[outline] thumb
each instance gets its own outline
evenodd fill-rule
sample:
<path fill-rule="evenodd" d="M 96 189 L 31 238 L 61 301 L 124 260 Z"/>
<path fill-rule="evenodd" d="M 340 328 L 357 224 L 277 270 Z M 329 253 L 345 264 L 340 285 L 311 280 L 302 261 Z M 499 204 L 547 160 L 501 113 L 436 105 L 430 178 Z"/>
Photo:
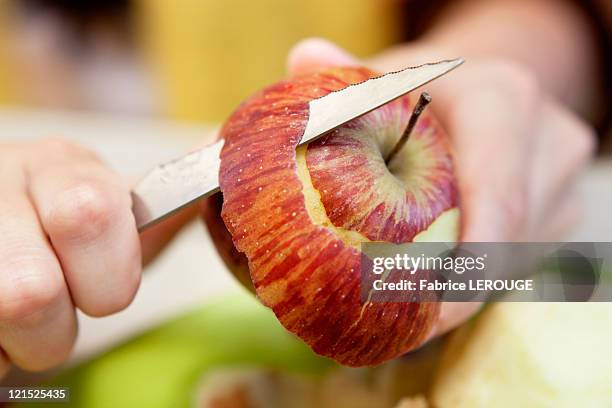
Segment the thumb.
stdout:
<path fill-rule="evenodd" d="M 308 38 L 299 42 L 290 50 L 287 60 L 287 70 L 290 75 L 296 75 L 309 73 L 325 67 L 338 66 L 355 65 L 360 64 L 358 60 L 348 52 L 329 41 L 321 38 Z"/>

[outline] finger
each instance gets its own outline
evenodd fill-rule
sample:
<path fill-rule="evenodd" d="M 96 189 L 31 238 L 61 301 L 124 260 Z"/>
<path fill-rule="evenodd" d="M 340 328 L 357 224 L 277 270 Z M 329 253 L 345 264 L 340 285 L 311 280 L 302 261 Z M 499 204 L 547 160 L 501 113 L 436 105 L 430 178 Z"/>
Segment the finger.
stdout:
<path fill-rule="evenodd" d="M 58 295 L 53 301 L 47 301 L 48 305 L 41 302 L 45 300 L 43 293 L 39 299 L 30 297 L 31 305 L 22 306 L 22 310 L 35 310 L 27 315 L 16 314 L 14 319 L 5 320 L 0 325 L 0 343 L 6 352 L 12 363 L 21 368 L 30 371 L 42 371 L 59 365 L 68 358 L 73 347 L 77 333 L 77 324 L 76 315 L 67 290 Z M 36 305 L 35 301 L 40 302 L 41 306 Z"/>
<path fill-rule="evenodd" d="M 346 51 L 334 44 L 324 39 L 318 38 L 309 38 L 302 41 L 295 45 L 289 53 L 287 60 L 287 68 L 290 75 L 298 75 L 313 72 L 325 67 L 335 66 L 354 65 L 359 63 L 357 59 Z"/>
<path fill-rule="evenodd" d="M 26 195 L 24 175 L 14 170 L 19 166 L 9 166 L 0 172 L 0 184 L 4 190 L 0 203 L 0 293 L 0 347 L 14 364 L 29 370 L 41 370 L 57 365 L 68 356 L 76 336 L 76 319 L 68 290 L 65 283 L 60 266 L 38 222 L 37 216 Z M 3 357 L 1 365 L 6 365 Z"/>
<path fill-rule="evenodd" d="M 40 166 L 41 158 L 33 157 L 30 185 L 32 199 L 40 216 L 41 222 L 61 263 L 75 305 L 89 315 L 102 316 L 120 311 L 131 303 L 139 285 L 141 269 L 140 243 L 131 207 L 129 188 L 114 174 L 104 166 L 88 152 L 74 146 L 46 142 L 47 159 L 44 166 Z M 62 156 L 62 160 L 53 160 L 56 155 Z"/>
<path fill-rule="evenodd" d="M 463 216 L 462 225 L 462 241 L 512 241 L 520 238 L 525 224 L 525 209 L 528 204 L 526 182 L 529 172 L 529 142 L 526 136 L 530 131 L 530 125 L 533 115 L 537 113 L 538 103 L 521 102 L 521 96 L 516 94 L 512 84 L 504 85 L 493 83 L 488 86 L 484 85 L 467 95 L 458 96 L 449 112 L 446 122 L 456 150 L 455 162 L 460 192 Z"/>
<path fill-rule="evenodd" d="M 568 238 L 576 228 L 583 214 L 583 207 L 581 201 L 575 191 L 572 191 L 555 203 L 554 207 L 550 206 L 548 212 L 542 215 L 539 221 L 536 225 L 536 230 L 532 233 L 536 241 L 557 241 Z"/>
<path fill-rule="evenodd" d="M 595 149 L 595 139 L 594 132 L 572 113 L 555 103 L 551 102 L 543 106 L 534 137 L 535 141 L 533 163 L 533 172 L 530 181 L 530 220 L 537 220 L 546 218 L 573 189 L 576 183 L 591 160 Z"/>

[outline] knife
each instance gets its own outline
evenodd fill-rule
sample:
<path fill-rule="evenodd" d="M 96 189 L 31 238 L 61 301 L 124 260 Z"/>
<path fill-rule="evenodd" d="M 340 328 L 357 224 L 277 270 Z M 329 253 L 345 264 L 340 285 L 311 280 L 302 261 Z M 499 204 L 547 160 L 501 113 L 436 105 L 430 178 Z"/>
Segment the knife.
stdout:
<path fill-rule="evenodd" d="M 189 204 L 201 198 L 211 195 L 219 190 L 220 153 L 225 142 L 221 140 L 170 162 L 159 165 L 147 174 L 132 190 L 133 210 L 138 230 L 142 231 Z M 381 106 L 449 72 L 464 62 L 462 57 L 408 68 L 370 79 L 359 84 L 355 84 L 313 100 L 309 104 L 309 117 L 300 145 L 313 141 L 334 129 Z"/>

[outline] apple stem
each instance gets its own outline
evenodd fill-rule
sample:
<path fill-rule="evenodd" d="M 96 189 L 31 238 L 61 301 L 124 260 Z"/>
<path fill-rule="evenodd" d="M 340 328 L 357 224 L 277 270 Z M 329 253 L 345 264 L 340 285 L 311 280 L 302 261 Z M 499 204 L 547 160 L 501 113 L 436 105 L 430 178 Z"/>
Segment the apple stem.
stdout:
<path fill-rule="evenodd" d="M 385 164 L 388 165 L 393 158 L 404 146 L 408 140 L 420 116 L 426 107 L 432 100 L 431 96 L 426 92 L 422 92 L 420 97 L 414 108 L 409 120 L 408 124 L 403 133 L 396 144 L 392 150 L 385 159 Z"/>

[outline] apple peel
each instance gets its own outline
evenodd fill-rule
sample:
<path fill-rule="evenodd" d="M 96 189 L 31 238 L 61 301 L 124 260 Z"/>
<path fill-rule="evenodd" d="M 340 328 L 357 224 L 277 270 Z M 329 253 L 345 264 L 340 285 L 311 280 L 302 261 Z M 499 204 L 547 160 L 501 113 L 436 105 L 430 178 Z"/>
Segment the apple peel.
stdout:
<path fill-rule="evenodd" d="M 223 196 L 222 217 L 237 249 L 246 255 L 253 285 L 260 300 L 272 309 L 283 326 L 306 342 L 316 352 L 350 366 L 375 365 L 401 355 L 423 343 L 434 329 L 440 310 L 438 303 L 379 303 L 363 301 L 361 297 L 360 243 L 365 241 L 410 242 L 429 231 L 428 239 L 455 241 L 458 228 L 457 197 L 450 150 L 446 136 L 431 114 L 424 112 L 405 147 L 386 165 L 384 159 L 408 122 L 413 102 L 412 96 L 405 96 L 343 126 L 314 142 L 296 149 L 308 121 L 308 103 L 314 99 L 377 75 L 366 68 L 333 68 L 325 71 L 289 79 L 267 87 L 244 102 L 220 130 L 226 144 L 221 153 L 220 185 Z M 435 226 L 438 219 L 444 219 L 443 227 Z"/>

